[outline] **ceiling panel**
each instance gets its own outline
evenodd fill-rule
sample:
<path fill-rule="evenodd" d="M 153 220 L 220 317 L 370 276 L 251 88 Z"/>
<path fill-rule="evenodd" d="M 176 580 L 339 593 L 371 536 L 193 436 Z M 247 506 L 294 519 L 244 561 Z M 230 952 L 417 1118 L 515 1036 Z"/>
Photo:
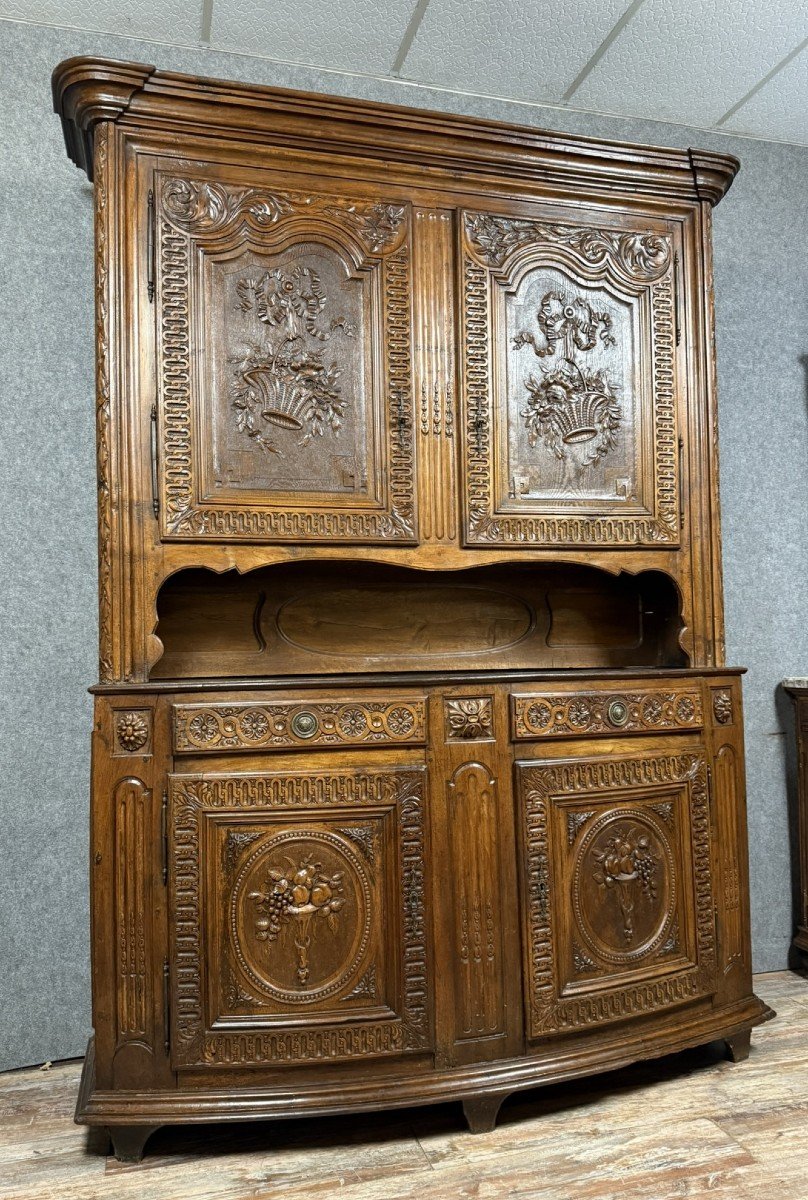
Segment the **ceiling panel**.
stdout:
<path fill-rule="evenodd" d="M 0 17 L 116 34 L 172 43 L 190 44 L 199 43 L 201 31 L 202 0 L 99 0 L 0 0 Z"/>
<path fill-rule="evenodd" d="M 476 0 L 430 0 L 411 48 L 401 68 L 402 77 L 456 89 L 520 99 L 558 102 L 627 8 L 630 0 L 601 0 L 596 5 L 589 0 Z"/>
<path fill-rule="evenodd" d="M 359 72 L 388 74 L 411 17 L 415 0 L 268 0 L 214 0 L 210 43 L 212 47 L 246 52 L 270 58 Z"/>
<path fill-rule="evenodd" d="M 570 100 L 576 108 L 631 114 L 705 126 L 712 125 L 808 35 L 808 3 L 800 0 L 646 0 Z"/>
<path fill-rule="evenodd" d="M 808 47 L 804 50 L 748 100 L 721 128 L 727 131 L 746 133 L 765 138 L 774 138 L 808 145 Z"/>

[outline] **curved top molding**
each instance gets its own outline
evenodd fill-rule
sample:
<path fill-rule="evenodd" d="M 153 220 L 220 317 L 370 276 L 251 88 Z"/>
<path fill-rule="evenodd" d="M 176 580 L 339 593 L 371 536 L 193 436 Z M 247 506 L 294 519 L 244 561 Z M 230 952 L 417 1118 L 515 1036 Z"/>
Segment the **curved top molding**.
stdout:
<path fill-rule="evenodd" d="M 707 151 L 668 149 L 601 140 L 413 108 L 275 88 L 234 83 L 160 71 L 149 65 L 91 58 L 69 58 L 53 72 L 54 107 L 62 121 L 69 156 L 92 178 L 93 127 L 106 119 L 142 129 L 158 122 L 161 130 L 220 138 L 228 136 L 263 145 L 311 148 L 313 141 L 335 155 L 340 153 L 417 164 L 458 172 L 473 171 L 545 183 L 558 187 L 578 187 L 716 204 L 728 190 L 740 164 L 734 156 Z"/>

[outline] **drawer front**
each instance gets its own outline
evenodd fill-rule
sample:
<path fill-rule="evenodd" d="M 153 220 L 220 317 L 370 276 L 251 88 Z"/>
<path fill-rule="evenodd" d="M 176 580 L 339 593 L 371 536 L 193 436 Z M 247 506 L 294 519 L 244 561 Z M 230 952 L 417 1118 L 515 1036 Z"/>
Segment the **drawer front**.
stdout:
<path fill-rule="evenodd" d="M 516 778 L 523 871 L 523 910 L 526 915 L 524 955 L 528 1038 L 537 1039 L 565 1032 L 581 1032 L 608 1023 L 654 1013 L 709 996 L 716 988 L 716 955 L 711 858 L 709 785 L 706 750 L 700 746 L 679 752 L 676 741 L 661 743 L 657 749 L 630 757 L 611 755 L 517 762 Z"/>
<path fill-rule="evenodd" d="M 699 730 L 703 724 L 702 697 L 699 686 L 690 685 L 686 687 L 656 687 L 620 689 L 613 688 L 570 692 L 546 691 L 511 696 L 511 720 L 512 738 L 516 741 L 530 741 L 548 738 L 590 737 L 594 735 L 640 734 Z"/>
<path fill-rule="evenodd" d="M 425 864 L 425 766 L 407 766 L 327 772 L 269 772 L 258 774 L 176 774 L 169 776 L 169 881 L 171 900 L 171 1054 L 174 1068 L 248 1068 L 424 1053 L 432 1048 Z"/>
<path fill-rule="evenodd" d="M 217 704 L 178 704 L 173 706 L 173 744 L 175 753 L 219 753 L 223 751 L 258 751 L 331 746 L 336 748 L 369 744 L 424 745 L 426 737 L 426 698 L 399 697 L 383 701 L 371 699 L 319 700 L 309 699 Z"/>

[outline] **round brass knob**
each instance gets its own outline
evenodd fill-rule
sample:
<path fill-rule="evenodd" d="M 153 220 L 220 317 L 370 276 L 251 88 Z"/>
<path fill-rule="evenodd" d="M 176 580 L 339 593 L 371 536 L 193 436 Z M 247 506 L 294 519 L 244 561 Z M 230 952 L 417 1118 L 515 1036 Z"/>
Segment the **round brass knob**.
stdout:
<path fill-rule="evenodd" d="M 304 738 L 309 738 L 315 735 L 318 729 L 318 721 L 316 715 L 309 711 L 303 710 L 296 713 L 292 719 L 291 724 L 291 730 L 297 737 Z"/>
<path fill-rule="evenodd" d="M 607 718 L 610 723 L 617 727 L 622 727 L 628 722 L 629 716 L 629 712 L 627 704 L 623 701 L 619 699 L 614 699 L 609 704 L 607 708 Z"/>

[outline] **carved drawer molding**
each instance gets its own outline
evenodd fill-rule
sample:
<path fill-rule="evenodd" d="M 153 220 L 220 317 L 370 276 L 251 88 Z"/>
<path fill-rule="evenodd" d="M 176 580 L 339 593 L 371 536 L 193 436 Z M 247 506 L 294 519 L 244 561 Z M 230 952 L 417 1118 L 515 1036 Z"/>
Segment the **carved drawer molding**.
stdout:
<path fill-rule="evenodd" d="M 315 746 L 342 746 L 380 743 L 423 745 L 426 737 L 426 701 L 422 698 L 395 698 L 387 701 L 355 700 L 333 701 L 298 701 L 242 702 L 227 704 L 180 704 L 173 707 L 173 739 L 175 751 L 179 753 L 217 753 L 224 750 L 248 751 Z"/>
<path fill-rule="evenodd" d="M 514 740 L 520 741 L 554 737 L 568 738 L 601 734 L 685 731 L 701 729 L 703 722 L 701 693 L 695 689 L 632 691 L 571 693 L 562 695 L 555 693 L 536 693 L 512 696 L 512 735 Z"/>

